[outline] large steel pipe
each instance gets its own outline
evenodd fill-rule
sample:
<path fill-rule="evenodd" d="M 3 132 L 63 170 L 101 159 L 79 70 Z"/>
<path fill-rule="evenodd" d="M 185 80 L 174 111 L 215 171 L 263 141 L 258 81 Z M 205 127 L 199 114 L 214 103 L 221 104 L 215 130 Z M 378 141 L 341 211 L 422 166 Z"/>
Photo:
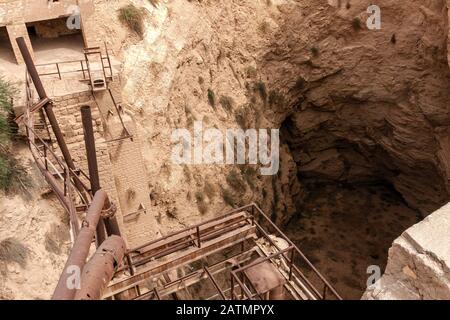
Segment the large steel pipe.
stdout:
<path fill-rule="evenodd" d="M 92 192 L 95 194 L 101 188 L 96 152 L 95 140 L 91 109 L 89 106 L 81 106 L 81 112 L 87 158 L 89 174 Z M 105 219 L 101 218 L 97 227 L 97 248 L 105 239 L 105 234 L 104 230 L 106 229 L 108 236 L 115 235 L 121 236 L 120 230 L 115 216 Z M 108 198 L 105 204 L 105 210 L 110 209 L 112 205 Z"/>
<path fill-rule="evenodd" d="M 76 291 L 75 300 L 97 300 L 101 299 L 105 289 L 111 280 L 117 268 L 120 264 L 124 256 L 126 248 L 124 240 L 121 237 L 113 235 L 105 240 L 85 266 L 82 273 L 81 280 L 81 289 Z"/>
<path fill-rule="evenodd" d="M 51 299 L 58 300 L 72 300 L 78 287 L 79 279 L 76 279 L 77 274 L 81 276 L 81 271 L 85 265 L 94 236 L 98 222 L 103 208 L 108 195 L 103 190 L 99 190 L 95 195 L 87 211 L 85 221 L 83 221 L 81 229 L 75 241 L 54 293 Z"/>

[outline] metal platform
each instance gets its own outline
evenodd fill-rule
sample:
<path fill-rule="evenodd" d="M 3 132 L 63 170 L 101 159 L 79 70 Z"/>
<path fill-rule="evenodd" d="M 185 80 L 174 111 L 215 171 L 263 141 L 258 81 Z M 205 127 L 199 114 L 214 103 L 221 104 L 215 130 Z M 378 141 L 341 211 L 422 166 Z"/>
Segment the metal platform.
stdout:
<path fill-rule="evenodd" d="M 234 300 L 255 300 L 277 299 L 300 300 L 341 299 L 337 292 L 304 255 L 271 221 L 255 203 L 232 211 L 222 216 L 182 230 L 128 251 L 121 266 L 103 295 L 103 299 L 169 300 L 173 299 Z"/>

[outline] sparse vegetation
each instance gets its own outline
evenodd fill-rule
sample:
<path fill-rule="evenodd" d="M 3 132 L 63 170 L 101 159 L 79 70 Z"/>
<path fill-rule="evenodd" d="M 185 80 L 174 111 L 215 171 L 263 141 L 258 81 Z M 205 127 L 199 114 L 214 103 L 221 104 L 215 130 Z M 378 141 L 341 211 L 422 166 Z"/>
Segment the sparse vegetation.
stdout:
<path fill-rule="evenodd" d="M 23 244 L 15 238 L 11 237 L 3 240 L 0 243 L 0 261 L 7 263 L 15 262 L 19 264 L 22 268 L 26 267 L 27 262 L 30 252 L 29 248 Z"/>
<path fill-rule="evenodd" d="M 269 31 L 270 25 L 267 21 L 263 21 L 258 27 L 258 29 L 261 33 L 265 34 Z"/>
<path fill-rule="evenodd" d="M 24 168 L 21 166 L 13 156 L 10 150 L 11 139 L 16 128 L 11 120 L 13 114 L 12 107 L 12 98 L 16 91 L 13 85 L 0 77 L 0 190 L 7 192 L 18 190 L 26 191 L 31 185 Z"/>
<path fill-rule="evenodd" d="M 222 94 L 219 101 L 223 108 L 229 113 L 231 113 L 233 109 L 234 102 L 232 98 L 228 96 L 223 96 Z"/>
<path fill-rule="evenodd" d="M 361 20 L 357 17 L 355 17 L 352 21 L 352 28 L 356 31 L 358 31 L 362 29 L 362 25 Z"/>
<path fill-rule="evenodd" d="M 294 89 L 300 91 L 302 91 L 306 86 L 306 82 L 304 78 L 303 77 L 299 77 L 296 82 L 294 86 Z"/>
<path fill-rule="evenodd" d="M 246 187 L 245 183 L 242 179 L 240 175 L 236 170 L 233 170 L 227 175 L 226 180 L 227 184 L 236 191 L 243 193 L 246 191 Z"/>
<path fill-rule="evenodd" d="M 183 172 L 187 183 L 190 183 L 192 179 L 192 176 L 190 170 L 187 166 L 184 166 L 183 168 Z"/>
<path fill-rule="evenodd" d="M 134 32 L 142 38 L 144 34 L 144 20 L 145 12 L 141 9 L 138 8 L 132 4 L 129 4 L 119 9 L 118 13 L 120 21 L 125 24 L 128 28 Z"/>
<path fill-rule="evenodd" d="M 212 89 L 208 89 L 207 95 L 208 97 L 208 101 L 211 107 L 215 108 L 216 104 L 216 99 L 214 91 Z"/>
<path fill-rule="evenodd" d="M 396 38 L 396 34 L 393 34 L 391 37 L 391 42 L 392 44 L 396 44 L 397 40 Z"/>
<path fill-rule="evenodd" d="M 267 89 L 265 84 L 263 81 L 259 81 L 255 83 L 254 88 L 255 91 L 258 92 L 258 93 L 263 101 L 266 101 L 267 99 Z"/>
<path fill-rule="evenodd" d="M 205 193 L 208 197 L 211 200 L 215 198 L 217 191 L 215 185 L 210 182 L 211 181 L 207 181 L 205 182 L 204 191 Z"/>
<path fill-rule="evenodd" d="M 286 100 L 283 94 L 277 90 L 271 90 L 269 94 L 269 105 L 272 107 L 283 108 L 286 104 Z"/>
<path fill-rule="evenodd" d="M 64 230 L 64 228 L 58 225 L 54 224 L 52 224 L 49 231 L 46 232 L 45 237 L 45 246 L 46 250 L 55 254 L 60 254 L 61 252 L 61 246 L 62 246 L 64 242 L 68 240 L 68 230 Z"/>
<path fill-rule="evenodd" d="M 256 190 L 256 186 L 255 182 L 258 176 L 258 173 L 256 168 L 252 166 L 248 165 L 244 165 L 240 166 L 241 173 L 245 180 L 252 190 Z"/>
<path fill-rule="evenodd" d="M 319 49 L 316 47 L 312 47 L 311 49 L 311 53 L 313 57 L 318 57 L 320 53 Z"/>
<path fill-rule="evenodd" d="M 257 71 L 255 67 L 251 66 L 250 66 L 246 68 L 246 74 L 247 78 L 255 78 L 257 75 Z"/>
<path fill-rule="evenodd" d="M 127 197 L 127 201 L 131 201 L 135 199 L 136 195 L 136 194 L 135 190 L 134 190 L 130 188 L 128 189 L 127 189 L 126 193 Z"/>
<path fill-rule="evenodd" d="M 236 205 L 236 201 L 237 201 L 235 197 L 232 192 L 228 189 L 223 189 L 222 191 L 222 195 L 224 202 L 228 205 L 232 207 L 235 207 Z"/>
<path fill-rule="evenodd" d="M 236 121 L 242 129 L 246 129 L 250 127 L 251 111 L 253 109 L 253 105 L 251 104 L 246 104 L 241 106 L 236 110 L 235 115 L 235 119 Z"/>
<path fill-rule="evenodd" d="M 201 191 L 197 191 L 195 194 L 195 197 L 197 201 L 197 205 L 199 212 L 203 215 L 207 213 L 208 209 L 208 205 L 206 201 L 205 200 L 205 193 Z"/>

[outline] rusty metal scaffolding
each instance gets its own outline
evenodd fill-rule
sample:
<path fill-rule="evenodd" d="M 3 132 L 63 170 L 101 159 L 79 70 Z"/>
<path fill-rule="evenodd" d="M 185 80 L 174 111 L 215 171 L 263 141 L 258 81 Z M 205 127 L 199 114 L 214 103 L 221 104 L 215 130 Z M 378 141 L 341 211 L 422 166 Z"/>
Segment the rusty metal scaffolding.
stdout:
<path fill-rule="evenodd" d="M 253 203 L 216 218 L 163 237 L 127 251 L 122 264 L 103 296 L 106 299 L 134 299 L 138 300 L 155 299 L 174 299 L 181 298 L 237 300 L 270 299 L 316 300 L 341 298 L 334 288 L 306 257 L 263 212 L 257 205 Z"/>
<path fill-rule="evenodd" d="M 106 193 L 101 189 L 99 180 L 91 115 L 89 107 L 82 108 L 83 123 L 89 170 L 90 177 L 82 171 L 76 168 L 52 108 L 52 101 L 47 95 L 29 51 L 23 38 L 17 38 L 16 40 L 27 67 L 26 78 L 26 112 L 15 120 L 25 127 L 29 148 L 38 168 L 69 215 L 72 234 L 73 246 L 52 298 L 69 300 L 74 299 L 98 299 L 113 275 L 118 264 L 122 260 L 125 249 L 125 241 L 120 237 L 120 233 L 114 213 L 114 206 L 109 199 Z M 35 132 L 34 113 L 44 110 L 52 129 L 63 157 L 58 156 L 51 146 Z M 97 250 L 86 264 L 94 237 L 97 241 Z M 81 282 L 73 284 L 69 281 L 71 275 L 78 270 Z M 40 99 L 35 103 L 31 83 L 33 83 Z M 108 219 L 108 228 L 104 230 L 102 216 Z M 82 220 L 81 227 L 78 220 Z"/>

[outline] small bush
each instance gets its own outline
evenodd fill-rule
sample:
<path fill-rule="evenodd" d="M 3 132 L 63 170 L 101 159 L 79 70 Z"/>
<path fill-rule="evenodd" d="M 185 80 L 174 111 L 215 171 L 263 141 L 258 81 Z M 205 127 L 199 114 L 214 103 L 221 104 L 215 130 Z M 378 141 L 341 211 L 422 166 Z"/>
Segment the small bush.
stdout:
<path fill-rule="evenodd" d="M 356 31 L 358 31 L 362 29 L 362 25 L 361 20 L 357 17 L 355 17 L 352 21 L 352 28 Z"/>
<path fill-rule="evenodd" d="M 299 77 L 296 82 L 294 86 L 294 89 L 299 91 L 303 91 L 301 90 L 305 89 L 306 85 L 306 81 L 303 77 Z"/>
<path fill-rule="evenodd" d="M 205 182 L 204 191 L 206 195 L 207 195 L 210 200 L 213 200 L 215 197 L 217 192 L 216 188 L 211 182 L 207 181 Z"/>
<path fill-rule="evenodd" d="M 255 83 L 254 88 L 255 91 L 258 92 L 262 100 L 265 101 L 267 100 L 267 89 L 265 84 L 263 81 L 259 81 Z"/>
<path fill-rule="evenodd" d="M 248 66 L 246 70 L 246 74 L 247 78 L 255 78 L 257 75 L 257 71 L 255 67 L 252 66 Z"/>
<path fill-rule="evenodd" d="M 205 195 L 202 191 L 198 191 L 195 193 L 195 197 L 198 202 L 203 202 L 205 199 Z"/>
<path fill-rule="evenodd" d="M 397 40 L 396 38 L 396 34 L 393 34 L 391 38 L 391 42 L 392 44 L 396 44 Z"/>
<path fill-rule="evenodd" d="M 311 49 L 311 53 L 313 57 L 318 57 L 320 53 L 319 49 L 316 47 L 312 47 Z"/>
<path fill-rule="evenodd" d="M 11 238 L 4 239 L 4 240 L 0 242 L 0 260 L 7 263 L 14 262 L 18 263 L 22 268 L 26 267 L 27 262 L 30 252 L 27 246 L 23 245 L 20 241 L 15 238 Z"/>
<path fill-rule="evenodd" d="M 219 101 L 223 108 L 229 113 L 231 113 L 233 109 L 234 102 L 232 98 L 228 96 L 221 96 L 220 100 Z"/>
<path fill-rule="evenodd" d="M 216 99 L 214 91 L 212 89 L 208 89 L 207 95 L 208 97 L 208 101 L 211 107 L 215 108 L 216 104 Z"/>
<path fill-rule="evenodd" d="M 133 31 L 137 34 L 142 38 L 144 34 L 144 16 L 145 14 L 143 10 L 138 8 L 132 4 L 123 7 L 119 9 L 119 20 L 126 25 L 129 29 Z"/>
<path fill-rule="evenodd" d="M 255 180 L 257 179 L 258 175 L 257 169 L 251 166 L 247 165 L 242 165 L 240 168 L 242 176 L 243 176 L 245 180 L 252 190 L 255 190 L 256 188 Z"/>
<path fill-rule="evenodd" d="M 262 34 L 266 34 L 269 30 L 270 26 L 268 22 L 266 21 L 265 21 L 261 23 L 260 24 L 258 28 L 258 29 Z"/>
<path fill-rule="evenodd" d="M 246 187 L 245 183 L 242 179 L 240 175 L 236 170 L 233 170 L 227 175 L 226 180 L 227 184 L 235 190 L 242 193 L 246 191 Z"/>
<path fill-rule="evenodd" d="M 235 207 L 236 205 L 236 201 L 237 201 L 235 197 L 232 192 L 228 189 L 223 189 L 222 191 L 222 195 L 224 202 L 228 205 L 232 207 Z"/>
<path fill-rule="evenodd" d="M 197 201 L 197 206 L 199 210 L 199 211 L 202 215 L 207 213 L 208 209 L 208 205 L 205 200 L 205 196 L 204 192 L 200 191 L 198 191 L 195 193 L 195 197 Z"/>
<path fill-rule="evenodd" d="M 282 108 L 286 105 L 286 100 L 283 94 L 276 90 L 271 90 L 269 94 L 269 104 L 271 107 L 275 107 Z"/>

